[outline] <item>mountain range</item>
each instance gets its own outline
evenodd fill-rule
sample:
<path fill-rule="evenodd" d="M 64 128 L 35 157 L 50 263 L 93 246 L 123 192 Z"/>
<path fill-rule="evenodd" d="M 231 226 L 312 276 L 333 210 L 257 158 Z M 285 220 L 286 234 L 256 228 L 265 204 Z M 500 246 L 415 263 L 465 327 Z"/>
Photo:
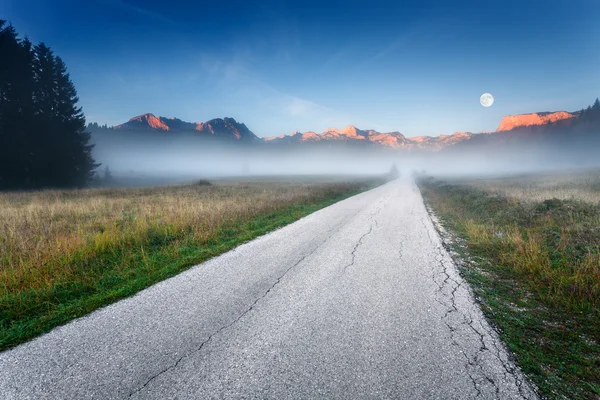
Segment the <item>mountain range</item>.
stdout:
<path fill-rule="evenodd" d="M 148 113 L 131 118 L 128 122 L 109 128 L 115 132 L 141 133 L 152 132 L 161 135 L 179 135 L 183 134 L 205 138 L 209 138 L 240 143 L 249 143 L 288 147 L 296 145 L 309 144 L 315 145 L 330 144 L 349 144 L 359 146 L 363 145 L 393 149 L 438 151 L 483 135 L 492 135 L 525 128 L 549 125 L 569 125 L 578 118 L 579 112 L 556 111 L 558 112 L 542 112 L 507 116 L 502 119 L 496 131 L 476 133 L 466 132 L 457 132 L 450 135 L 407 137 L 400 132 L 379 132 L 371 129 L 363 130 L 351 125 L 341 129 L 330 128 L 321 133 L 310 131 L 261 138 L 254 134 L 245 124 L 238 122 L 232 118 L 218 118 L 203 122 L 186 122 L 177 118 L 165 118 Z M 98 125 L 90 124 L 90 130 L 94 133 Z"/>
<path fill-rule="evenodd" d="M 146 131 L 178 133 L 179 132 L 192 132 L 202 136 L 206 136 L 223 139 L 230 139 L 244 141 L 252 141 L 261 140 L 254 133 L 249 130 L 245 124 L 239 123 L 232 118 L 219 118 L 210 120 L 206 122 L 186 122 L 174 117 L 172 118 L 158 117 L 150 113 L 148 113 L 131 118 L 128 122 L 112 127 L 116 130 L 134 132 L 142 132 Z"/>

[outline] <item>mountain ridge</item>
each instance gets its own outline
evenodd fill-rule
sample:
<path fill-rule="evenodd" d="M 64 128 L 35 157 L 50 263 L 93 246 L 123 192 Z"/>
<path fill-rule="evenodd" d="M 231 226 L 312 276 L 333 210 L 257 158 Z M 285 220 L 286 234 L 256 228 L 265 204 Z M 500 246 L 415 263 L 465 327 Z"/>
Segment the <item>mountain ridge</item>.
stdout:
<path fill-rule="evenodd" d="M 303 133 L 296 131 L 289 135 L 272 136 L 263 138 L 263 141 L 270 143 L 296 143 L 309 142 L 332 141 L 362 141 L 377 144 L 395 149 L 414 149 L 439 150 L 460 141 L 469 139 L 474 134 L 466 132 L 457 132 L 451 135 L 407 137 L 399 131 L 387 132 L 380 132 L 370 129 L 365 130 L 359 129 L 352 125 L 340 129 L 336 128 L 328 128 L 321 133 L 310 131 Z"/>
<path fill-rule="evenodd" d="M 579 116 L 579 112 L 553 111 L 511 115 L 503 117 L 496 131 L 475 133 L 467 132 L 457 132 L 448 135 L 407 137 L 399 131 L 381 132 L 371 129 L 361 129 L 351 125 L 341 128 L 328 128 L 320 133 L 313 131 L 302 132 L 296 131 L 290 134 L 284 134 L 277 136 L 257 137 L 245 124 L 228 117 L 211 119 L 205 122 L 187 122 L 174 117 L 168 118 L 146 113 L 134 117 L 125 123 L 113 127 L 115 131 L 160 132 L 167 132 L 171 133 L 186 132 L 201 136 L 245 142 L 264 143 L 270 145 L 281 145 L 337 143 L 365 144 L 379 146 L 396 150 L 416 150 L 439 151 L 481 135 L 491 135 L 524 128 L 554 124 L 567 124 Z"/>
<path fill-rule="evenodd" d="M 227 117 L 223 118 L 216 118 L 203 122 L 187 122 L 175 117 L 168 118 L 159 116 L 158 117 L 151 113 L 147 113 L 133 117 L 128 122 L 112 127 L 116 130 L 129 131 L 152 131 L 175 132 L 191 132 L 203 134 L 216 138 L 229 139 L 233 139 L 245 141 L 254 141 L 260 139 L 243 123 L 239 123 L 235 119 Z"/>
<path fill-rule="evenodd" d="M 516 128 L 531 126 L 545 125 L 562 121 L 564 123 L 579 116 L 578 112 L 555 111 L 553 112 L 541 112 L 522 114 L 511 115 L 503 117 L 496 131 L 497 132 L 512 130 Z"/>

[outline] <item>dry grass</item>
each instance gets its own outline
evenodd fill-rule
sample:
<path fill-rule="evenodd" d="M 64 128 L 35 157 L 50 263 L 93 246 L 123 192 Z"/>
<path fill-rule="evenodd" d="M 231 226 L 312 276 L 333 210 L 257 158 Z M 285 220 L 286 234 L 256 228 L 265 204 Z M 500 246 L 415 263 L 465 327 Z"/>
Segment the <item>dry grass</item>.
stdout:
<path fill-rule="evenodd" d="M 382 181 L 367 179 L 350 181 L 346 180 L 251 181 L 247 182 L 223 181 L 218 183 L 141 188 L 0 193 L 0 349 L 13 345 L 78 315 L 83 314 L 107 303 L 131 294 L 157 281 L 173 275 L 189 266 L 227 250 L 244 241 L 290 222 L 346 196 L 374 186 Z"/>
<path fill-rule="evenodd" d="M 139 246 L 145 243 L 149 236 L 176 236 L 180 233 L 192 234 L 197 243 L 203 243 L 220 227 L 227 222 L 284 208 L 294 204 L 305 203 L 324 198 L 332 189 L 331 185 L 325 184 L 228 183 L 214 186 L 179 186 L 133 189 L 95 189 L 72 191 L 48 191 L 25 193 L 0 193 L 0 290 L 5 293 L 53 286 L 57 281 L 68 281 L 80 272 L 74 271 L 64 262 L 84 253 L 92 257 L 112 247 Z"/>
<path fill-rule="evenodd" d="M 519 200 L 529 202 L 538 202 L 554 198 L 562 200 L 577 200 L 596 204 L 600 202 L 600 171 L 587 171 L 583 172 L 577 172 L 554 174 L 541 174 L 516 177 L 509 177 L 490 179 L 465 180 L 465 183 L 488 192 L 500 194 Z"/>
<path fill-rule="evenodd" d="M 521 365 L 548 398 L 565 399 L 569 398 L 598 399 L 600 395 L 600 207 L 599 178 L 596 173 L 581 173 L 494 179 L 457 179 L 442 181 L 423 179 L 419 183 L 425 198 L 447 227 L 461 238 L 464 247 L 455 246 L 455 251 L 462 253 L 467 262 L 461 271 L 469 281 L 478 297 L 484 299 L 483 310 L 500 328 L 500 333 L 506 344 L 516 353 Z"/>

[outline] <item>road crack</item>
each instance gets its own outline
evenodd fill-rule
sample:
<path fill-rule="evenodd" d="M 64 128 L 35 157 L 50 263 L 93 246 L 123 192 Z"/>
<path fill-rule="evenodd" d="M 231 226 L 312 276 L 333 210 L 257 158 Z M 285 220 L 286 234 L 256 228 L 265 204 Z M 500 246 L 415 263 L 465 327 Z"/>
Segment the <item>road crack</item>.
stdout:
<path fill-rule="evenodd" d="M 344 226 L 345 222 L 349 219 L 355 216 L 358 212 L 346 218 L 332 229 L 327 231 L 325 239 L 320 243 L 310 252 L 301 257 L 299 260 L 285 270 L 265 292 L 260 296 L 246 309 L 231 322 L 222 326 L 211 334 L 196 348 L 180 357 L 173 363 L 153 375 L 145 381 L 145 383 L 133 391 L 129 393 L 128 397 L 130 398 L 144 390 L 150 383 L 162 375 L 176 368 L 185 359 L 195 354 L 199 353 L 208 342 L 223 331 L 231 327 L 241 320 L 246 315 L 254 309 L 256 305 L 270 293 L 282 280 L 290 271 L 299 265 L 307 258 L 313 254 L 321 247 Z"/>
<path fill-rule="evenodd" d="M 373 231 L 373 225 L 370 225 L 369 230 L 361 236 L 355 245 L 351 253 L 351 262 L 343 267 L 343 272 L 345 273 L 347 269 L 348 268 L 354 265 L 355 261 L 356 253 L 357 249 L 362 245 L 362 240 Z"/>
<path fill-rule="evenodd" d="M 376 217 L 382 210 L 384 208 L 383 205 L 387 199 L 387 197 L 379 202 L 376 206 L 376 210 L 372 213 L 369 214 L 369 227 L 368 231 L 363 234 L 358 240 L 354 246 L 351 252 L 351 261 L 343 267 L 342 271 L 345 275 L 347 269 L 353 266 L 355 262 L 356 257 L 356 253 L 359 247 L 363 244 L 363 240 L 366 236 L 370 235 L 375 227 L 378 227 L 378 222 Z"/>
<path fill-rule="evenodd" d="M 474 302 L 470 289 L 464 285 L 453 261 L 449 255 L 451 249 L 443 239 L 445 235 L 434 219 L 430 217 L 428 223 L 424 217 L 419 217 L 421 223 L 431 244 L 436 250 L 435 261 L 431 270 L 431 278 L 437 287 L 435 301 L 444 307 L 445 311 L 441 318 L 448 329 L 452 345 L 457 347 L 465 359 L 465 366 L 467 374 L 473 385 L 475 392 L 475 398 L 502 398 L 507 395 L 502 395 L 499 379 L 514 384 L 520 398 L 525 399 L 537 399 L 534 391 L 522 377 L 520 370 L 512 363 L 504 346 L 500 341 L 492 327 L 487 327 L 483 316 L 474 319 L 468 307 L 459 303 L 458 290 L 462 291 L 460 298 L 464 304 L 465 295 Z M 485 360 L 491 358 L 496 359 L 503 370 L 499 378 L 497 373 L 490 371 Z M 468 332 L 479 342 L 478 348 L 474 350 L 471 346 L 462 343 L 470 336 Z M 426 212 L 431 215 L 431 210 L 426 207 Z M 478 306 L 475 302 L 474 307 Z"/>

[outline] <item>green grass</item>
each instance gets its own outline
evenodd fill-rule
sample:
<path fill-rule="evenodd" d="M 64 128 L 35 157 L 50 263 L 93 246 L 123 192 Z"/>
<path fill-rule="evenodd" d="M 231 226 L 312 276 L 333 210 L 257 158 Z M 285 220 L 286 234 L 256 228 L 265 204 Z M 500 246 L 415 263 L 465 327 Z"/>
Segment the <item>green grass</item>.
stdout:
<path fill-rule="evenodd" d="M 61 226 L 54 232 L 50 227 L 41 232 L 39 248 L 44 249 L 45 240 L 49 243 L 46 258 L 36 258 L 28 253 L 4 258 L 0 303 L 0 350 L 5 350 L 110 303 L 129 296 L 157 282 L 173 276 L 190 267 L 220 254 L 256 237 L 295 221 L 315 211 L 380 184 L 384 180 L 372 179 L 346 183 L 304 184 L 297 183 L 269 188 L 263 183 L 252 184 L 249 190 L 246 184 L 228 183 L 224 187 L 183 187 L 113 191 L 61 192 L 56 196 L 62 208 L 67 198 L 79 201 L 84 196 L 90 197 L 77 206 L 65 205 L 65 212 L 77 212 L 81 219 L 94 211 L 90 205 L 100 197 L 126 199 L 125 205 L 104 207 L 111 210 L 99 228 L 92 223 L 79 233 L 77 225 L 69 229 Z M 37 202 L 48 202 L 55 194 L 35 194 L 12 195 L 8 202 L 16 205 L 10 216 L 24 214 Z M 193 213 L 201 213 L 201 221 L 195 223 L 188 213 L 190 206 L 185 204 L 178 211 L 169 192 L 178 191 L 200 202 L 210 203 L 210 207 Z M 161 213 L 140 209 L 128 209 L 130 201 L 138 204 L 146 198 L 161 205 L 155 210 L 172 211 L 171 220 L 157 224 L 155 220 Z M 65 242 L 74 245 L 64 255 L 51 247 L 52 243 L 62 240 L 70 232 L 88 236 L 81 243 L 71 238 Z M 44 217 L 56 224 L 62 222 L 66 217 L 45 211 Z M 14 234 L 22 227 L 5 223 L 3 227 Z M 249 203 L 235 212 L 233 205 L 243 203 L 242 197 Z M 51 222 L 34 227 L 37 232 Z M 110 232 L 110 242 L 106 241 L 105 232 Z M 177 212 L 184 213 L 185 218 L 176 217 Z M 23 249 L 14 248 L 12 252 L 16 254 Z M 140 219 L 144 222 L 130 227 Z M 215 221 L 205 221 L 215 215 Z M 21 224 L 26 224 L 26 218 L 21 218 Z M 187 219 L 187 225 L 177 223 Z M 3 244 L 9 249 L 12 242 Z M 21 263 L 17 259 L 30 261 Z"/>
<path fill-rule="evenodd" d="M 428 178 L 420 180 L 419 185 L 426 201 L 439 218 L 443 226 L 460 239 L 451 246 L 466 262 L 461 268 L 461 273 L 481 300 L 484 313 L 498 328 L 502 339 L 514 354 L 522 369 L 539 388 L 544 397 L 558 399 L 599 399 L 600 393 L 600 204 L 574 200 L 547 199 L 542 201 L 522 200 L 496 192 L 490 192 L 456 181 L 449 183 Z"/>

